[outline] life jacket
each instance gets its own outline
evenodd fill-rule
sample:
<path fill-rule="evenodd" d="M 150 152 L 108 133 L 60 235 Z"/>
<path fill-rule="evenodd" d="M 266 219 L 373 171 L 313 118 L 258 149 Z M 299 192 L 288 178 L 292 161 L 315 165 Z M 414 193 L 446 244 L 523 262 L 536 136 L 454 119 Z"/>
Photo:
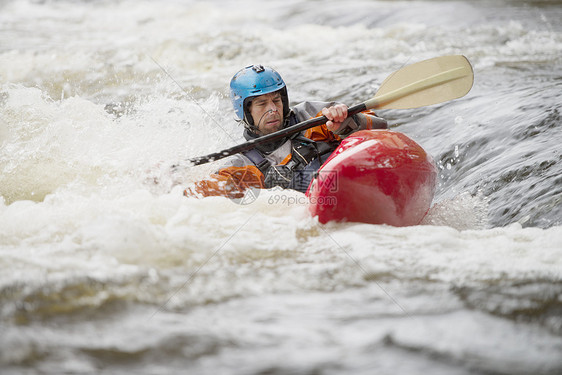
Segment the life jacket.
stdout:
<path fill-rule="evenodd" d="M 315 174 L 320 167 L 337 147 L 340 141 L 314 141 L 301 135 L 303 134 L 298 133 L 285 139 L 276 146 L 279 147 L 290 139 L 291 145 L 291 156 L 285 164 L 272 165 L 270 161 L 266 159 L 264 151 L 257 148 L 242 153 L 264 174 L 264 183 L 266 188 L 271 188 L 275 186 L 292 189 L 305 193 Z M 292 126 L 298 122 L 295 115 L 291 113 L 284 127 Z"/>

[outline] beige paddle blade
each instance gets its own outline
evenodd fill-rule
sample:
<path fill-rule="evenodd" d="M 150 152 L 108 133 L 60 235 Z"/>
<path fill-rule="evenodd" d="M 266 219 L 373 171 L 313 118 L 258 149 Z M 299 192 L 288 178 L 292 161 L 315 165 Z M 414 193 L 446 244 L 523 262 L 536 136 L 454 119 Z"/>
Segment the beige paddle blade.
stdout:
<path fill-rule="evenodd" d="M 400 109 L 415 108 L 439 103 L 462 97 L 469 92 L 473 84 L 473 70 L 467 58 L 461 55 L 452 55 L 434 58 L 409 65 L 402 68 L 391 75 L 384 81 L 374 97 L 364 103 L 367 109 Z"/>

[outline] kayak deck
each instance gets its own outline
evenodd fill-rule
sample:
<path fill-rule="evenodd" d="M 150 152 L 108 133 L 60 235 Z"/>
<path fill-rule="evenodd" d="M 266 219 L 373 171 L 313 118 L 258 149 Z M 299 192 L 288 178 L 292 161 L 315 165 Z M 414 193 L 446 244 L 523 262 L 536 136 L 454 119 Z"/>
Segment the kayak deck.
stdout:
<path fill-rule="evenodd" d="M 309 210 L 313 216 L 318 216 L 320 222 L 339 221 L 358 222 L 374 224 L 386 224 L 396 226 L 406 226 L 419 224 L 429 209 L 435 192 L 437 169 L 431 156 L 419 145 L 404 134 L 386 130 L 363 130 L 346 138 L 323 165 L 307 191 L 310 203 Z"/>

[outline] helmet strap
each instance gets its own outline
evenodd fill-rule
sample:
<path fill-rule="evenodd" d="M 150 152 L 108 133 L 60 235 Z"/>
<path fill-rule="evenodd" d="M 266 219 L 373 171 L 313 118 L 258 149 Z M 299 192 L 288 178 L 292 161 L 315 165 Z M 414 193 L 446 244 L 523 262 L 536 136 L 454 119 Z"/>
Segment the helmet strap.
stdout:
<path fill-rule="evenodd" d="M 246 119 L 240 121 L 243 123 L 245 130 L 246 128 L 249 132 L 258 136 L 259 128 L 252 123 L 250 124 Z"/>
<path fill-rule="evenodd" d="M 249 132 L 258 136 L 259 128 L 255 125 L 253 120 L 249 112 L 244 111 L 244 119 L 242 120 L 236 120 L 239 122 L 243 124 L 244 128 L 248 130 Z"/>

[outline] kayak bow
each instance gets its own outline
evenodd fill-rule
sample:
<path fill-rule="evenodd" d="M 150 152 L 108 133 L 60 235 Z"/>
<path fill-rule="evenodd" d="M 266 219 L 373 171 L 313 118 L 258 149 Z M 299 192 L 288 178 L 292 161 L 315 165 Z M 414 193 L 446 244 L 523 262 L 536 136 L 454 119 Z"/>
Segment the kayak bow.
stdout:
<path fill-rule="evenodd" d="M 358 222 L 374 224 L 387 224 L 395 226 L 406 226 L 419 224 L 429 209 L 435 192 L 437 169 L 432 158 L 422 147 L 402 133 L 385 130 L 366 130 L 357 132 L 345 139 L 318 171 L 317 177 L 312 182 L 307 192 L 310 201 L 309 210 L 313 216 L 318 216 L 320 222 L 339 221 Z"/>

